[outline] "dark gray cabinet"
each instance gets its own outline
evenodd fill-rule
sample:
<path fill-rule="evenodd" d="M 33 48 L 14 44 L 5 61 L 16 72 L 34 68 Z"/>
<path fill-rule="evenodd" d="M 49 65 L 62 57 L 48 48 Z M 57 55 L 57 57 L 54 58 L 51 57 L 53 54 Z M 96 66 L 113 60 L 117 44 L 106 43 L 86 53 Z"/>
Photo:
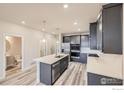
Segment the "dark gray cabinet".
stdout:
<path fill-rule="evenodd" d="M 44 83 L 45 84 L 51 85 L 52 83 L 52 77 L 51 79 L 52 73 L 51 74 L 52 71 L 52 66 L 48 64 L 42 63 L 40 63 L 40 82 Z"/>
<path fill-rule="evenodd" d="M 67 55 L 66 57 L 65 57 L 58 61 L 52 64 L 47 64 L 40 62 L 40 82 L 44 83 L 45 84 L 50 85 L 54 84 L 54 83 L 67 68 L 68 66 L 68 62 L 69 60 Z"/>
<path fill-rule="evenodd" d="M 80 63 L 87 64 L 87 53 L 81 53 L 80 56 Z"/>
<path fill-rule="evenodd" d="M 70 43 L 71 38 L 69 37 L 71 36 L 64 36 L 63 39 L 63 43 Z"/>
<path fill-rule="evenodd" d="M 67 43 L 76 44 L 80 44 L 80 35 L 73 35 L 71 36 L 63 36 L 63 43 Z"/>
<path fill-rule="evenodd" d="M 60 74 L 61 74 L 67 69 L 68 65 L 68 57 L 66 57 L 60 61 Z"/>
<path fill-rule="evenodd" d="M 90 23 L 90 49 L 97 49 L 97 22 L 93 22 L 95 23 Z"/>
<path fill-rule="evenodd" d="M 81 38 L 81 48 L 89 48 L 89 35 L 82 35 Z"/>
<path fill-rule="evenodd" d="M 105 5 L 103 6 L 102 19 L 102 27 L 103 31 L 102 35 L 103 33 L 102 38 L 102 51 L 105 53 L 120 54 L 122 54 L 122 4 L 107 4 L 109 5 Z"/>
<path fill-rule="evenodd" d="M 52 69 L 50 70 L 52 70 L 51 74 L 52 72 L 51 76 L 52 75 L 51 79 L 52 77 L 52 83 L 54 83 L 60 75 L 60 69 L 61 71 L 60 66 L 60 61 L 59 61 L 53 64 L 52 65 Z"/>
<path fill-rule="evenodd" d="M 72 36 L 71 37 L 71 44 L 80 44 L 80 35 L 74 35 Z"/>
<path fill-rule="evenodd" d="M 116 78 L 105 76 L 93 73 L 89 72 L 87 72 L 87 84 L 90 85 L 123 85 L 123 80 Z"/>

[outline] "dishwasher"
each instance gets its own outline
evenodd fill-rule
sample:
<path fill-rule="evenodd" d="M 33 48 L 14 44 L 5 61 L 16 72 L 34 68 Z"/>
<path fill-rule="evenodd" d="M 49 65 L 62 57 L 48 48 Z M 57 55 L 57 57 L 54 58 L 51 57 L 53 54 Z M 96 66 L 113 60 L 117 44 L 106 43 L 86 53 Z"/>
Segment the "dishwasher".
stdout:
<path fill-rule="evenodd" d="M 52 83 L 54 83 L 56 79 L 60 76 L 60 62 L 58 62 L 52 65 Z"/>

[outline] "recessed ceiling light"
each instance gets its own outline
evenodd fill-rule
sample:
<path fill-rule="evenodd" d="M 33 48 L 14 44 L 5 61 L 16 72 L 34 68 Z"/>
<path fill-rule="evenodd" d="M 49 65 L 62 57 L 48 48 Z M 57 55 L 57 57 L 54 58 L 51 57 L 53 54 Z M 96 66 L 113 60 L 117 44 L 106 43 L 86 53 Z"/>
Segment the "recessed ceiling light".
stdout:
<path fill-rule="evenodd" d="M 80 27 L 78 30 L 79 31 L 81 31 Z"/>
<path fill-rule="evenodd" d="M 25 24 L 25 21 L 20 22 L 23 24 Z"/>
<path fill-rule="evenodd" d="M 45 31 L 45 28 L 42 28 L 42 31 Z"/>
<path fill-rule="evenodd" d="M 77 25 L 77 22 L 72 23 L 75 25 Z"/>
<path fill-rule="evenodd" d="M 63 6 L 64 8 L 68 8 L 68 4 L 64 4 Z"/>

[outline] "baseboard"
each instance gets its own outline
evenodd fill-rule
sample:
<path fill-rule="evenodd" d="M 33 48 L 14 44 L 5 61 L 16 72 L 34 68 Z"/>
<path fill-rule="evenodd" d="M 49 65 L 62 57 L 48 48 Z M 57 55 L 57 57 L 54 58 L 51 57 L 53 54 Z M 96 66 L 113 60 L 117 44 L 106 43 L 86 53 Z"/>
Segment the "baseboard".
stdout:
<path fill-rule="evenodd" d="M 34 64 L 35 63 L 31 64 L 29 64 L 31 65 L 27 67 L 22 69 L 22 71 L 26 71 L 30 69 L 31 69 Z"/>

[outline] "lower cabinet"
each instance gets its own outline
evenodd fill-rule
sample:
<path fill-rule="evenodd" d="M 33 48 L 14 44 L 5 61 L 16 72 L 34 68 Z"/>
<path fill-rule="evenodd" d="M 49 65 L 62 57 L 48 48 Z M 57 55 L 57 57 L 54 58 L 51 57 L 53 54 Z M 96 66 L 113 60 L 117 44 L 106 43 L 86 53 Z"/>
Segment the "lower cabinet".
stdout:
<path fill-rule="evenodd" d="M 51 79 L 52 75 L 52 66 L 48 64 L 42 63 L 40 61 L 40 68 L 39 66 L 40 70 L 39 72 L 40 76 L 40 82 L 45 84 L 50 85 L 52 84 L 52 77 Z"/>
<path fill-rule="evenodd" d="M 68 63 L 69 59 L 68 56 L 58 61 L 53 64 L 47 64 L 40 62 L 40 82 L 45 84 L 50 85 L 54 84 L 55 82 L 60 76 L 67 68 L 68 67 Z"/>
<path fill-rule="evenodd" d="M 111 77 L 100 75 L 88 72 L 87 73 L 87 84 L 90 85 L 123 85 L 123 80 Z"/>
<path fill-rule="evenodd" d="M 71 61 L 73 62 L 77 62 L 85 64 L 87 64 L 87 58 L 88 54 L 86 53 L 81 53 L 80 52 L 79 57 L 71 57 Z"/>
<path fill-rule="evenodd" d="M 53 84 L 60 75 L 60 69 L 61 71 L 60 66 L 60 62 L 61 61 L 57 62 L 56 63 L 52 65 L 52 82 Z"/>
<path fill-rule="evenodd" d="M 80 61 L 78 62 L 85 64 L 87 64 L 87 53 L 81 53 L 80 56 Z"/>
<path fill-rule="evenodd" d="M 62 74 L 65 70 L 66 68 L 67 70 L 68 64 L 68 57 L 63 58 L 65 59 L 60 60 L 60 74 Z"/>

